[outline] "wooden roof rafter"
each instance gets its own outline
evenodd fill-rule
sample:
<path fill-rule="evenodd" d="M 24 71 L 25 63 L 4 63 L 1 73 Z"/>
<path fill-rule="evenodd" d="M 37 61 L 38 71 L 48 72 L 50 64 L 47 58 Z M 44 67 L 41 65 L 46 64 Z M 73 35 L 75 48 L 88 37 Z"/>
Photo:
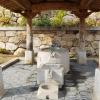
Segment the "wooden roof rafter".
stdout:
<path fill-rule="evenodd" d="M 33 4 L 32 6 L 32 10 L 33 12 L 37 12 L 47 10 L 55 10 L 53 9 L 58 10 L 72 10 L 76 11 L 78 9 L 78 5 L 76 4 L 69 3 L 63 2 L 43 2 L 45 3 L 41 3 Z"/>
<path fill-rule="evenodd" d="M 29 0 L 10 0 L 13 2 L 18 6 L 24 10 L 26 10 L 24 9 L 30 10 L 31 6 L 31 4 Z"/>
<path fill-rule="evenodd" d="M 81 0 L 80 4 L 80 8 L 83 9 L 83 8 L 88 9 L 94 0 Z"/>

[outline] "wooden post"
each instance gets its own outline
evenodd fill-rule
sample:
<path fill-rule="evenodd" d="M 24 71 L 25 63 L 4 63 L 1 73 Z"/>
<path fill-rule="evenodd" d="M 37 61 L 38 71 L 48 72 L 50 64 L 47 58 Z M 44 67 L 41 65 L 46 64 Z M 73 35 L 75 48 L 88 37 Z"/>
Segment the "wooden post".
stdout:
<path fill-rule="evenodd" d="M 33 64 L 33 40 L 32 27 L 32 18 L 33 18 L 31 13 L 28 13 L 27 18 L 26 16 L 27 20 L 27 33 L 26 42 L 26 46 L 27 50 L 25 52 L 25 64 Z"/>
<path fill-rule="evenodd" d="M 85 10 L 80 9 L 76 12 L 73 13 L 80 18 L 80 22 L 79 31 L 79 48 L 77 52 L 77 55 L 79 64 L 86 64 L 87 61 L 86 56 L 85 43 L 85 37 L 86 33 L 85 24 L 85 18 L 91 13 L 89 13 Z"/>
<path fill-rule="evenodd" d="M 79 43 L 80 43 L 79 47 L 81 50 L 85 50 L 85 18 L 80 18 L 80 22 L 79 33 Z"/>
<path fill-rule="evenodd" d="M 77 57 L 78 55 L 78 60 L 79 64 L 86 64 L 87 60 L 86 56 L 85 43 L 85 18 L 84 17 L 80 17 L 80 22 L 79 35 L 79 49 L 77 53 L 78 53 Z"/>
<path fill-rule="evenodd" d="M 0 96 L 1 98 L 4 94 L 5 93 L 3 81 L 2 70 L 1 66 L 0 68 Z"/>

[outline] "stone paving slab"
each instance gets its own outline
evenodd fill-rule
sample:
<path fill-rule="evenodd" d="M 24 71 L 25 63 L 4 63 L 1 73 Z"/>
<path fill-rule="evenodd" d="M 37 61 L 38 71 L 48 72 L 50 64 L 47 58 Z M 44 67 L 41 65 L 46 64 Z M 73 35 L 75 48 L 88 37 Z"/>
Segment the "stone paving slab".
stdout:
<path fill-rule="evenodd" d="M 4 97 L 0 98 L 0 100 L 38 100 L 36 96 L 37 92 L 36 79 L 36 65 L 25 65 L 23 61 L 21 61 L 13 65 L 7 69 L 3 71 L 4 84 L 6 91 L 6 95 L 5 93 Z M 94 77 L 95 69 L 97 65 L 96 64 L 94 61 L 88 61 L 87 65 L 80 65 L 76 63 L 78 62 L 72 61 L 70 67 L 70 71 L 64 76 L 65 80 L 64 85 L 62 89 L 60 89 L 59 94 L 59 100 L 92 100 L 93 89 Z"/>

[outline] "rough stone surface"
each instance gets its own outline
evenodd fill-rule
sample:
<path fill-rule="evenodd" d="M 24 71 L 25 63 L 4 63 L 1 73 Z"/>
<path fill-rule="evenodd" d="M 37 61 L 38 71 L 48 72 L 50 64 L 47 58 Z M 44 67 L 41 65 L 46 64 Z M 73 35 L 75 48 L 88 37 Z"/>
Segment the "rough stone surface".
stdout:
<path fill-rule="evenodd" d="M 18 37 L 17 36 L 15 37 L 10 37 L 9 40 L 10 43 L 18 43 L 19 41 Z"/>
<path fill-rule="evenodd" d="M 5 36 L 5 32 L 4 31 L 0 31 L 0 36 Z"/>
<path fill-rule="evenodd" d="M 86 40 L 89 41 L 94 41 L 95 38 L 93 34 L 89 34 L 86 36 Z"/>
<path fill-rule="evenodd" d="M 71 51 L 70 49 L 73 48 L 78 48 L 79 46 L 79 34 L 78 32 L 74 34 L 73 34 L 74 32 L 73 31 L 69 31 L 53 30 L 50 31 L 46 30 L 42 31 L 38 30 L 37 31 L 33 31 L 33 46 L 36 52 L 39 50 L 37 49 L 44 45 L 48 46 L 52 45 L 53 41 L 58 41 L 61 46 L 70 50 Z M 17 31 L 15 27 L 14 29 L 15 29 L 14 31 L 11 27 L 11 29 L 3 31 L 4 30 L 0 30 L 0 42 L 2 42 L 6 44 L 7 43 L 13 43 L 17 45 L 17 46 L 22 48 L 26 48 L 26 31 L 24 30 L 18 30 L 17 28 Z M 94 33 L 91 33 L 91 31 L 89 32 L 87 32 L 86 39 L 85 37 L 86 43 L 85 47 L 86 45 L 87 54 L 92 55 L 92 56 L 97 55 L 98 57 L 98 42 L 100 39 L 100 32 L 98 31 Z"/>
<path fill-rule="evenodd" d="M 16 32 L 14 31 L 6 31 L 6 36 L 16 36 Z"/>
<path fill-rule="evenodd" d="M 7 37 L 3 37 L 5 36 L 1 37 L 0 38 L 0 42 L 6 42 L 4 43 L 8 42 L 9 38 Z"/>
<path fill-rule="evenodd" d="M 25 49 L 21 48 L 18 48 L 14 53 L 14 55 L 19 56 L 24 56 L 25 54 Z"/>
<path fill-rule="evenodd" d="M 33 45 L 36 46 L 40 46 L 41 45 L 41 41 L 38 37 L 34 37 L 33 40 Z"/>
<path fill-rule="evenodd" d="M 16 50 L 18 46 L 13 43 L 6 43 L 6 49 L 9 50 Z"/>
<path fill-rule="evenodd" d="M 26 65 L 25 66 L 24 61 L 20 61 L 22 62 L 17 63 L 14 65 L 3 71 L 4 85 L 5 85 L 6 93 L 3 98 L 0 99 L 1 100 L 40 100 L 38 99 L 37 98 L 37 93 L 36 76 L 37 72 L 36 71 L 36 65 Z M 66 74 L 64 79 L 65 81 L 63 88 L 59 91 L 59 99 L 57 100 L 96 100 L 94 99 L 93 98 L 93 91 L 94 79 L 95 69 L 97 66 L 97 65 L 94 61 L 90 60 L 88 60 L 87 65 L 79 65 L 76 60 L 71 60 L 71 64 L 70 71 Z"/>
<path fill-rule="evenodd" d="M 1 42 L 0 43 L 0 48 L 4 48 L 3 49 L 5 48 L 5 43 Z"/>
<path fill-rule="evenodd" d="M 100 35 L 98 34 L 95 35 L 95 40 L 100 40 Z"/>

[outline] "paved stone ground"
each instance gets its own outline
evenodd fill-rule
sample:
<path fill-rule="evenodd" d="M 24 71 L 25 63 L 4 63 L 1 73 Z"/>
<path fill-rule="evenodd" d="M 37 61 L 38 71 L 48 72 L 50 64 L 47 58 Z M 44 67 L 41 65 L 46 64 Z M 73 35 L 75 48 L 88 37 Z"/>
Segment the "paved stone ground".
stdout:
<path fill-rule="evenodd" d="M 36 97 L 37 92 L 36 79 L 36 65 L 26 65 L 22 64 L 25 63 L 22 61 L 18 63 L 17 63 L 14 65 L 3 71 L 4 85 L 5 85 L 6 93 L 0 100 L 39 100 Z M 94 74 L 96 66 L 97 66 L 95 62 L 96 61 L 88 61 L 87 65 L 80 65 L 75 61 L 71 61 L 70 71 L 65 76 L 65 83 L 62 89 L 60 89 L 59 96 L 59 100 L 92 100 L 94 78 Z"/>

